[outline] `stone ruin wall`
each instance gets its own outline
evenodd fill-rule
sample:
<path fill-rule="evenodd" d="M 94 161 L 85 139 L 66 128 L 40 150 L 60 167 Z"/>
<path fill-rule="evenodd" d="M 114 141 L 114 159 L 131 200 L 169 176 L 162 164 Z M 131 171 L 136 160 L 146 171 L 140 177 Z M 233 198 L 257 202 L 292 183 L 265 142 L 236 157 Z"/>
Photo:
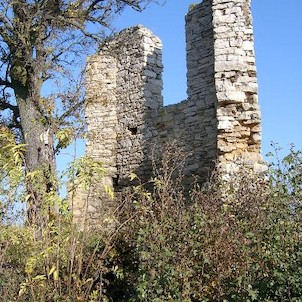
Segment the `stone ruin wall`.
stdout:
<path fill-rule="evenodd" d="M 246 165 L 252 165 L 256 171 L 261 171 L 265 166 L 260 154 L 261 144 L 261 117 L 258 102 L 258 90 L 255 61 L 254 42 L 251 9 L 251 0 L 224 1 L 218 0 L 213 0 L 214 53 L 215 61 L 215 89 L 218 102 L 217 106 L 218 134 L 218 146 L 219 162 L 226 168 L 227 163 L 232 162 L 239 156 Z"/>
<path fill-rule="evenodd" d="M 205 0 L 201 3 L 191 6 L 186 17 L 187 81 L 188 99 L 173 105 L 163 106 L 162 89 L 162 64 L 161 41 L 142 25 L 125 30 L 101 45 L 99 53 L 89 58 L 87 66 L 87 102 L 86 115 L 89 137 L 87 145 L 87 154 L 102 162 L 107 173 L 99 187 L 106 185 L 116 190 L 129 185 L 129 173 L 134 172 L 143 180 L 150 179 L 152 175 L 151 160 L 152 148 L 160 149 L 163 143 L 174 141 L 187 152 L 191 154 L 186 162 L 185 171 L 187 182 L 191 181 L 190 176 L 195 175 L 199 177 L 200 181 L 205 180 L 216 163 L 226 172 L 234 168 L 235 161 L 239 159 L 259 171 L 264 167 L 260 153 L 261 143 L 260 113 L 257 96 L 257 85 L 250 0 Z M 96 220 L 105 207 L 104 203 L 109 204 L 105 197 L 100 195 L 88 199 L 89 212 Z M 82 211 L 83 199 L 87 194 L 82 192 L 75 206 L 75 212 L 80 216 Z"/>

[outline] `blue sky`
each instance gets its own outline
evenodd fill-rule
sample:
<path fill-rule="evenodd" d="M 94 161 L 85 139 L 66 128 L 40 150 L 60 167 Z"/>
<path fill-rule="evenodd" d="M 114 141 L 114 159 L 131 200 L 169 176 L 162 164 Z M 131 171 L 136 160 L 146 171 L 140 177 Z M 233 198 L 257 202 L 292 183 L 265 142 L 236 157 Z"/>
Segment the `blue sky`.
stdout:
<path fill-rule="evenodd" d="M 270 145 L 272 141 L 279 144 L 284 149 L 280 156 L 287 155 L 291 143 L 295 144 L 298 149 L 302 150 L 302 0 L 252 0 L 252 9 L 254 25 L 255 44 L 259 91 L 259 99 L 262 115 L 262 154 L 264 155 L 273 150 Z M 150 5 L 142 14 L 129 9 L 113 21 L 117 31 L 140 23 L 152 30 L 163 41 L 164 87 L 164 104 L 175 103 L 186 98 L 186 76 L 184 18 L 190 4 L 194 3 L 194 0 L 166 0 L 165 5 Z M 75 145 L 68 147 L 58 158 L 58 167 L 62 169 L 66 168 L 66 163 L 72 160 L 76 150 L 78 156 L 83 155 L 84 149 L 83 141 L 78 141 Z"/>
<path fill-rule="evenodd" d="M 252 9 L 254 25 L 256 60 L 258 74 L 259 98 L 262 114 L 262 133 L 263 137 L 262 148 L 264 154 L 271 150 L 270 141 L 278 142 L 286 151 L 293 142 L 298 148 L 302 150 L 302 0 L 252 0 Z M 128 10 L 115 20 L 116 29 L 121 29 L 138 24 L 142 24 L 152 30 L 154 34 L 160 37 L 163 43 L 164 83 L 164 100 L 165 104 L 178 102 L 186 98 L 186 73 L 185 50 L 184 18 L 190 4 L 195 2 L 191 0 L 166 0 L 163 5 L 150 5 L 144 12 L 140 13 Z"/>
<path fill-rule="evenodd" d="M 273 150 L 270 145 L 272 141 L 284 148 L 280 155 L 287 155 L 291 143 L 295 144 L 298 149 L 302 150 L 302 0 L 252 0 L 252 9 L 254 25 L 255 44 L 259 91 L 259 99 L 262 115 L 262 154 L 264 155 Z M 113 21 L 117 31 L 134 25 L 142 24 L 152 30 L 163 41 L 164 87 L 163 93 L 165 104 L 175 103 L 186 98 L 186 76 L 184 18 L 189 6 L 195 0 L 158 0 L 166 3 L 162 5 L 151 4 L 144 12 L 139 13 L 129 9 Z M 77 150 L 77 156 L 83 155 L 84 149 L 83 142 L 79 140 L 76 146 L 72 146 L 63 152 L 58 158 L 58 167 L 65 167 L 66 163 L 73 159 L 74 150 Z M 71 155 L 66 159 L 67 154 Z"/>

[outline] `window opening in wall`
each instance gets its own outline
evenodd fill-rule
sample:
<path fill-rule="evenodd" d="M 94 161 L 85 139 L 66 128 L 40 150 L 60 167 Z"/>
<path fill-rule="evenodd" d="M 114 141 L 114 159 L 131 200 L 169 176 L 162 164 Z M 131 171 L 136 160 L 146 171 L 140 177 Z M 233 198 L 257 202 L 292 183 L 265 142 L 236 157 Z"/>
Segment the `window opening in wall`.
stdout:
<path fill-rule="evenodd" d="M 128 129 L 131 133 L 132 135 L 136 135 L 138 131 L 137 127 L 128 127 Z"/>
<path fill-rule="evenodd" d="M 113 186 L 114 187 L 118 187 L 119 183 L 119 175 L 117 175 L 117 176 L 112 178 Z"/>

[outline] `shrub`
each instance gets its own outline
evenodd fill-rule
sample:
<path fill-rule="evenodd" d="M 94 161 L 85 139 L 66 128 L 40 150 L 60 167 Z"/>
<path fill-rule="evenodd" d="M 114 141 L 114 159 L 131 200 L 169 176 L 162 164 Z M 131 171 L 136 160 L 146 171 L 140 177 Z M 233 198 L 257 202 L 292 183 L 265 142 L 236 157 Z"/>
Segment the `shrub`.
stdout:
<path fill-rule="evenodd" d="M 4 189 L 2 191 L 5 210 L 2 214 L 0 228 L 0 289 L 1 301 L 27 301 L 31 302 L 46 301 L 66 302 L 87 301 L 91 302 L 100 301 L 108 301 L 104 285 L 107 281 L 107 275 L 111 270 L 112 246 L 116 234 L 103 230 L 95 232 L 91 229 L 79 229 L 74 223 L 66 201 L 62 200 L 54 193 L 43 196 L 45 200 L 45 212 L 55 204 L 58 208 L 58 212 L 51 215 L 45 215 L 46 219 L 43 228 L 37 232 L 37 225 L 17 224 L 13 219 L 12 211 L 7 211 L 13 204 L 14 200 L 5 196 L 4 192 L 11 190 L 18 193 L 19 184 L 22 180 L 22 156 L 16 157 L 14 151 L 20 150 L 8 140 L 9 136 L 3 136 L 7 145 L 2 145 L 10 152 L 0 152 L 0 163 L 5 169 L 0 179 Z M 92 177 L 102 177 L 104 171 L 98 163 L 86 158 L 74 164 L 79 174 L 80 184 L 88 186 Z M 14 166 L 21 176 L 13 178 L 8 165 Z M 25 195 L 14 194 L 21 197 Z"/>
<path fill-rule="evenodd" d="M 133 251 L 131 268 L 133 285 L 137 293 L 128 301 L 301 301 L 302 297 L 301 196 L 301 153 L 292 152 L 283 162 L 284 166 L 281 171 L 279 166 L 271 167 L 269 181 L 263 176 L 256 176 L 243 168 L 227 182 L 222 181 L 220 176 L 216 175 L 207 185 L 201 188 L 197 186 L 191 190 L 189 201 L 185 198 L 182 188 L 169 177 L 169 171 L 162 171 L 152 181 L 154 188 L 152 192 L 144 190 L 142 185 L 135 186 L 128 212 L 136 214 L 123 235 L 126 245 Z M 168 168 L 172 170 L 183 160 L 174 154 L 166 153 L 161 168 L 166 166 L 165 162 L 169 162 Z M 122 268 L 127 271 L 128 267 Z"/>
<path fill-rule="evenodd" d="M 277 160 L 271 165 L 267 175 L 254 175 L 243 167 L 226 182 L 218 173 L 213 174 L 211 180 L 202 186 L 193 185 L 189 193 L 181 186 L 182 164 L 185 160 L 181 150 L 170 148 L 164 154 L 162 161 L 154 166 L 154 177 L 146 186 L 141 184 L 134 174 L 130 176 L 136 182 L 131 191 L 125 194 L 120 204 L 120 222 L 113 233 L 103 230 L 78 230 L 72 221 L 72 217 L 65 208 L 44 227 L 41 238 L 37 240 L 34 229 L 29 226 L 17 226 L 1 223 L 0 228 L 0 292 L 2 301 L 57 301 L 116 301 L 148 301 L 152 302 L 179 301 L 185 302 L 206 301 L 302 301 L 302 258 L 301 175 L 302 159 L 301 152 L 292 149 L 290 154 L 282 160 Z"/>

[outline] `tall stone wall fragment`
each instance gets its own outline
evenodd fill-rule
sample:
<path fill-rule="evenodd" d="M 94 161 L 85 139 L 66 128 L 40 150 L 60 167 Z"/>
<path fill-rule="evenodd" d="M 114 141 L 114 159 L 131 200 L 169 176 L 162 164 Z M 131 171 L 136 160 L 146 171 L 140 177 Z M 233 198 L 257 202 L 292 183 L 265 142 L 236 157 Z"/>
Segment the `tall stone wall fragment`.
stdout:
<path fill-rule="evenodd" d="M 217 140 L 218 148 L 218 160 L 225 170 L 232 168 L 234 161 L 239 158 L 246 164 L 254 165 L 256 169 L 263 167 L 262 160 L 260 155 L 261 143 L 261 117 L 258 102 L 258 88 L 256 74 L 253 32 L 251 10 L 250 11 L 251 0 L 236 0 L 230 1 L 212 0 L 214 36 L 215 78 L 215 86 L 218 102 L 217 106 L 218 134 Z"/>
<path fill-rule="evenodd" d="M 260 154 L 261 140 L 261 120 L 257 94 L 257 85 L 250 0 L 205 0 L 198 4 L 190 7 L 186 20 L 187 80 L 188 99 L 173 105 L 163 106 L 162 92 L 162 57 L 160 40 L 147 29 L 142 26 L 133 27 L 125 30 L 103 43 L 98 54 L 89 58 L 87 66 L 87 105 L 86 114 L 89 136 L 87 147 L 87 154 L 102 162 L 107 172 L 103 183 L 116 192 L 129 185 L 129 174 L 134 171 L 144 182 L 152 177 L 151 153 L 153 148 L 160 149 L 163 144 L 173 141 L 189 155 L 184 168 L 184 185 L 191 183 L 193 177 L 201 182 L 207 178 L 216 164 L 226 173 L 233 169 L 239 161 L 259 171 L 263 167 L 262 158 Z M 96 213 L 100 214 L 104 208 L 104 203 L 108 203 L 103 195 L 87 199 L 90 207 Z"/>

